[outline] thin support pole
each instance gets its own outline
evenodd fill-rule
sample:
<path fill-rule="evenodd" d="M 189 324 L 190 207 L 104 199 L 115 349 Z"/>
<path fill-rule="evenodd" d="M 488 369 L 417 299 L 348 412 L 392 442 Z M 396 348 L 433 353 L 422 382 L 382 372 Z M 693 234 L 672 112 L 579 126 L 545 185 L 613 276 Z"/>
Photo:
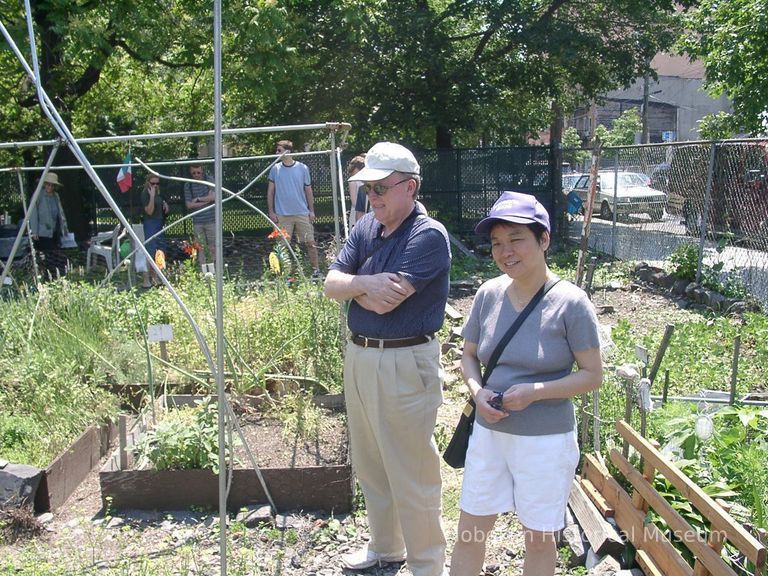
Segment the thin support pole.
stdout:
<path fill-rule="evenodd" d="M 600 436 L 599 401 L 599 387 L 593 391 L 592 396 L 593 404 L 592 415 L 593 437 L 593 452 L 601 452 L 600 446 L 601 444 Z"/>
<path fill-rule="evenodd" d="M 222 128 L 221 105 L 221 77 L 222 67 L 221 54 L 222 50 L 221 37 L 221 0 L 214 0 L 214 149 L 214 162 L 216 245 L 215 263 L 216 301 L 215 321 L 216 325 L 216 381 L 218 393 L 219 483 L 219 533 L 220 555 L 220 575 L 226 576 L 227 572 L 227 482 L 225 422 L 229 408 L 225 390 L 224 375 L 224 350 L 223 297 L 223 273 L 222 182 Z"/>
<path fill-rule="evenodd" d="M 625 410 L 624 421 L 631 426 L 632 412 L 633 380 L 627 378 L 625 381 Z M 623 443 L 622 454 L 627 459 L 629 452 L 629 442 L 625 439 Z"/>
<path fill-rule="evenodd" d="M 733 356 L 732 361 L 730 385 L 730 392 L 729 405 L 734 405 L 736 398 L 736 391 L 738 375 L 738 368 L 740 352 L 741 335 L 736 335 L 734 342 Z"/>
<path fill-rule="evenodd" d="M 26 230 L 29 244 L 34 276 L 34 283 L 37 288 L 39 285 L 39 273 L 36 258 L 36 250 L 34 246 L 32 235 L 28 223 L 28 216 L 29 211 L 24 191 L 24 183 L 22 171 L 17 171 L 20 195 L 24 214 L 24 222 L 19 226 L 23 226 Z"/>
<path fill-rule="evenodd" d="M 696 275 L 695 279 L 696 283 L 700 283 L 702 272 L 704 247 L 707 233 L 707 224 L 710 205 L 711 193 L 713 185 L 714 171 L 717 152 L 717 143 L 712 141 L 710 152 L 710 156 L 705 193 L 703 210 L 700 225 L 700 233 L 698 259 Z M 690 217 L 690 214 L 685 217 Z"/>
<path fill-rule="evenodd" d="M 619 159 L 619 149 L 615 149 L 614 166 L 614 172 L 613 205 L 612 217 L 611 236 L 611 255 L 614 259 L 616 255 L 616 242 L 617 220 L 617 205 L 618 183 Z"/>
<path fill-rule="evenodd" d="M 337 153 L 335 138 L 335 134 L 332 130 L 329 135 L 330 145 L 329 159 L 333 204 L 335 232 L 335 237 L 338 239 L 341 233 L 339 222 L 340 218 L 339 211 L 339 203 L 341 206 L 341 219 L 343 223 L 345 238 L 348 234 L 346 216 L 346 207 L 345 196 L 338 185 L 339 181 Z"/>
<path fill-rule="evenodd" d="M 670 341 L 675 328 L 675 324 L 667 324 L 665 328 L 664 334 L 660 343 L 659 348 L 654 358 L 654 362 L 652 366 L 648 377 L 653 384 Z"/>

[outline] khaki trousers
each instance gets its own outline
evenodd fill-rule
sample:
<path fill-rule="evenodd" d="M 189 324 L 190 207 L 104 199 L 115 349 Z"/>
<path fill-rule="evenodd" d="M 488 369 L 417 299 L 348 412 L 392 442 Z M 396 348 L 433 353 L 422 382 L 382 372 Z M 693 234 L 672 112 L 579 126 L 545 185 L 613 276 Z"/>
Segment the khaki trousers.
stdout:
<path fill-rule="evenodd" d="M 432 436 L 439 406 L 442 402 L 442 388 L 439 373 L 439 341 L 435 340 L 416 346 L 390 349 L 364 348 L 351 343 L 347 345 L 344 369 L 345 397 L 349 424 L 352 465 L 365 497 L 371 535 L 370 549 L 386 556 L 395 556 L 407 551 L 407 563 L 414 576 L 438 576 L 443 574 L 446 544 L 441 524 L 441 484 L 439 456 Z"/>
<path fill-rule="evenodd" d="M 216 247 L 216 226 L 215 222 L 210 223 L 193 224 L 193 228 L 196 241 L 203 247 L 197 254 L 198 264 L 202 266 L 208 262 L 215 263 Z M 205 256 L 207 251 L 209 259 Z"/>

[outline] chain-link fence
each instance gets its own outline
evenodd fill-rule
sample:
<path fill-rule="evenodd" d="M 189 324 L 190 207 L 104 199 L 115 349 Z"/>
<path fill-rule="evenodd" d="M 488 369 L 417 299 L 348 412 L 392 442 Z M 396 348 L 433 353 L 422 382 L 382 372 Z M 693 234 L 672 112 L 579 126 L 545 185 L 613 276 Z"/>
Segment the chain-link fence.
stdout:
<path fill-rule="evenodd" d="M 535 195 L 554 214 L 554 193 L 551 176 L 551 153 L 549 147 L 518 147 L 445 150 L 422 150 L 415 153 L 421 165 L 423 178 L 421 199 L 431 215 L 442 221 L 451 232 L 459 234 L 471 231 L 477 221 L 485 215 L 502 190 L 513 189 Z M 98 232 L 110 230 L 117 222 L 107 203 L 84 171 L 78 167 L 66 169 L 53 167 L 64 184 L 60 193 L 70 226 L 79 240 L 86 240 Z M 335 220 L 331 172 L 337 161 L 330 153 L 295 154 L 295 158 L 308 166 L 312 179 L 318 228 L 332 231 Z M 116 186 L 117 166 L 94 168 L 124 213 L 133 223 L 141 220 L 140 193 L 147 172 L 139 166 L 133 169 L 133 188 L 122 194 Z M 237 200 L 225 202 L 223 213 L 223 229 L 227 235 L 260 235 L 270 228 L 265 218 Z M 249 157 L 245 158 L 226 158 L 223 164 L 223 186 L 235 193 L 241 190 L 266 169 L 274 158 Z M 187 214 L 183 198 L 183 183 L 164 179 L 160 188 L 171 209 L 166 222 L 169 236 L 190 236 L 191 223 L 188 219 L 177 226 L 171 225 Z M 18 174 L 14 172 L 0 172 L 0 212 L 7 210 L 12 221 L 17 223 L 23 215 Z M 164 176 L 188 177 L 189 160 L 144 160 Z M 267 175 L 263 174 L 241 197 L 266 212 Z M 23 172 L 23 188 L 28 199 L 41 172 Z M 343 170 L 348 160 L 360 152 L 344 152 L 340 160 Z M 212 169 L 211 159 L 202 159 L 201 163 L 209 174 Z M 346 209 L 351 209 L 347 196 Z"/>
<path fill-rule="evenodd" d="M 685 245 L 694 245 L 699 252 L 698 275 L 718 273 L 723 283 L 736 282 L 764 303 L 768 303 L 768 140 L 733 140 L 726 141 L 637 146 L 603 149 L 599 158 L 598 177 L 589 242 L 590 248 L 622 259 L 662 263 Z M 591 155 L 575 168 L 584 174 L 575 178 L 571 195 L 585 200 L 589 189 L 589 172 L 592 162 Z M 569 227 L 569 237 L 577 241 L 582 232 L 584 202 L 579 213 L 575 214 Z"/>

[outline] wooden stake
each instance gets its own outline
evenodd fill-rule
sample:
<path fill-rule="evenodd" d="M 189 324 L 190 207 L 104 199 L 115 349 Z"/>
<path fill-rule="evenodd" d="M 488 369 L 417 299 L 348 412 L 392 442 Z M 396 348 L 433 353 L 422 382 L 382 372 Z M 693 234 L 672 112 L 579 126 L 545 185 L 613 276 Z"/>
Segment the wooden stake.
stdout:
<path fill-rule="evenodd" d="M 738 371 L 738 364 L 740 352 L 740 335 L 736 335 L 734 342 L 734 347 L 732 364 L 730 388 L 730 395 L 729 404 L 733 405 L 736 398 L 736 390 Z"/>

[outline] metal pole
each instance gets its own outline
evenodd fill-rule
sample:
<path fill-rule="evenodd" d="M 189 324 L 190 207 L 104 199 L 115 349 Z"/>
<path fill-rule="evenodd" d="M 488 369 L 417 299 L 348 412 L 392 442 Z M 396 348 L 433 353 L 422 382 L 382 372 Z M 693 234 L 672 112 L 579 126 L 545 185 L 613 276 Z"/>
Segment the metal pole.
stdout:
<path fill-rule="evenodd" d="M 30 247 L 30 254 L 31 254 L 33 270 L 35 278 L 34 282 L 36 287 L 38 285 L 38 273 L 39 275 L 36 259 L 36 253 L 33 242 L 31 231 L 28 226 L 28 216 L 29 211 L 25 196 L 24 189 L 23 175 L 21 171 L 17 172 L 21 200 L 25 217 L 24 222 L 27 223 L 25 227 Z"/>
<path fill-rule="evenodd" d="M 705 191 L 704 204 L 700 229 L 699 253 L 698 256 L 697 270 L 695 279 L 696 283 L 700 283 L 701 279 L 703 260 L 703 255 L 707 229 L 707 224 L 711 194 L 713 183 L 713 178 L 717 149 L 717 143 L 712 141 L 710 152 L 710 160 L 708 169 L 707 182 Z"/>
<path fill-rule="evenodd" d="M 335 133 L 331 132 L 329 136 L 330 144 L 329 159 L 331 179 L 334 218 L 334 230 L 337 243 L 341 232 L 339 222 L 339 201 L 341 204 L 341 217 L 344 222 L 343 227 L 345 231 L 345 237 L 347 234 L 346 211 L 345 196 L 341 190 L 337 187 L 338 179 L 337 167 L 335 137 Z"/>
<path fill-rule="evenodd" d="M 342 206 L 345 206 L 346 199 L 346 195 L 344 173 L 341 162 L 341 148 L 337 145 L 335 153 L 336 166 L 339 179 L 338 185 L 340 190 L 340 195 L 342 199 Z M 349 224 L 349 218 L 343 218 L 344 238 L 347 239 L 350 231 Z M 340 249 L 341 245 L 340 237 L 339 239 L 337 235 L 336 245 L 337 253 Z M 354 211 L 355 207 L 350 203 L 350 212 Z"/>
<path fill-rule="evenodd" d="M 146 164 L 156 167 L 165 166 L 185 166 L 195 163 L 205 164 L 214 162 L 212 160 L 197 159 L 193 160 L 183 160 L 161 161 L 151 162 Z M 241 162 L 249 160 L 258 160 L 270 158 L 275 159 L 280 159 L 281 155 L 262 155 L 226 158 L 222 158 L 223 163 L 234 162 Z M 27 172 L 36 172 L 40 171 L 40 167 L 8 167 L 4 168 L 0 168 L 0 172 L 20 171 Z M 291 154 L 294 158 L 328 154 L 327 149 L 321 151 L 299 152 Z M 73 170 L 83 170 L 81 163 L 76 165 L 60 165 L 56 166 L 56 171 Z M 122 163 L 110 163 L 106 164 L 92 164 L 92 168 L 119 168 L 127 165 Z M 137 161 L 130 164 L 134 168 L 143 165 Z M 252 181 L 248 186 L 252 186 L 255 182 Z"/>
<path fill-rule="evenodd" d="M 616 148 L 614 162 L 614 183 L 613 206 L 612 216 L 611 237 L 611 256 L 615 258 L 616 250 L 616 237 L 617 215 L 617 204 L 618 182 L 619 160 L 619 149 Z"/>
<path fill-rule="evenodd" d="M 221 99 L 221 0 L 214 0 L 214 156 L 215 160 L 214 165 L 216 241 L 215 267 L 216 289 L 216 380 L 218 393 L 219 493 L 220 575 L 227 576 L 227 520 L 226 447 L 225 424 L 228 415 L 227 400 L 224 385 L 224 336 L 223 313 L 223 275 L 222 180 L 222 134 Z"/>
<path fill-rule="evenodd" d="M 91 137 L 70 140 L 79 144 L 96 143 L 105 143 L 183 137 L 208 136 L 214 136 L 214 130 L 203 130 L 201 131 L 189 131 L 147 134 L 137 134 L 103 137 Z M 235 135 L 270 132 L 282 132 L 321 129 L 350 129 L 351 125 L 344 122 L 327 122 L 323 123 L 296 125 L 252 127 L 222 129 L 221 134 L 226 135 Z M 54 144 L 56 140 L 39 140 L 35 141 L 7 142 L 0 143 L 0 148 L 12 148 L 50 146 Z"/>

